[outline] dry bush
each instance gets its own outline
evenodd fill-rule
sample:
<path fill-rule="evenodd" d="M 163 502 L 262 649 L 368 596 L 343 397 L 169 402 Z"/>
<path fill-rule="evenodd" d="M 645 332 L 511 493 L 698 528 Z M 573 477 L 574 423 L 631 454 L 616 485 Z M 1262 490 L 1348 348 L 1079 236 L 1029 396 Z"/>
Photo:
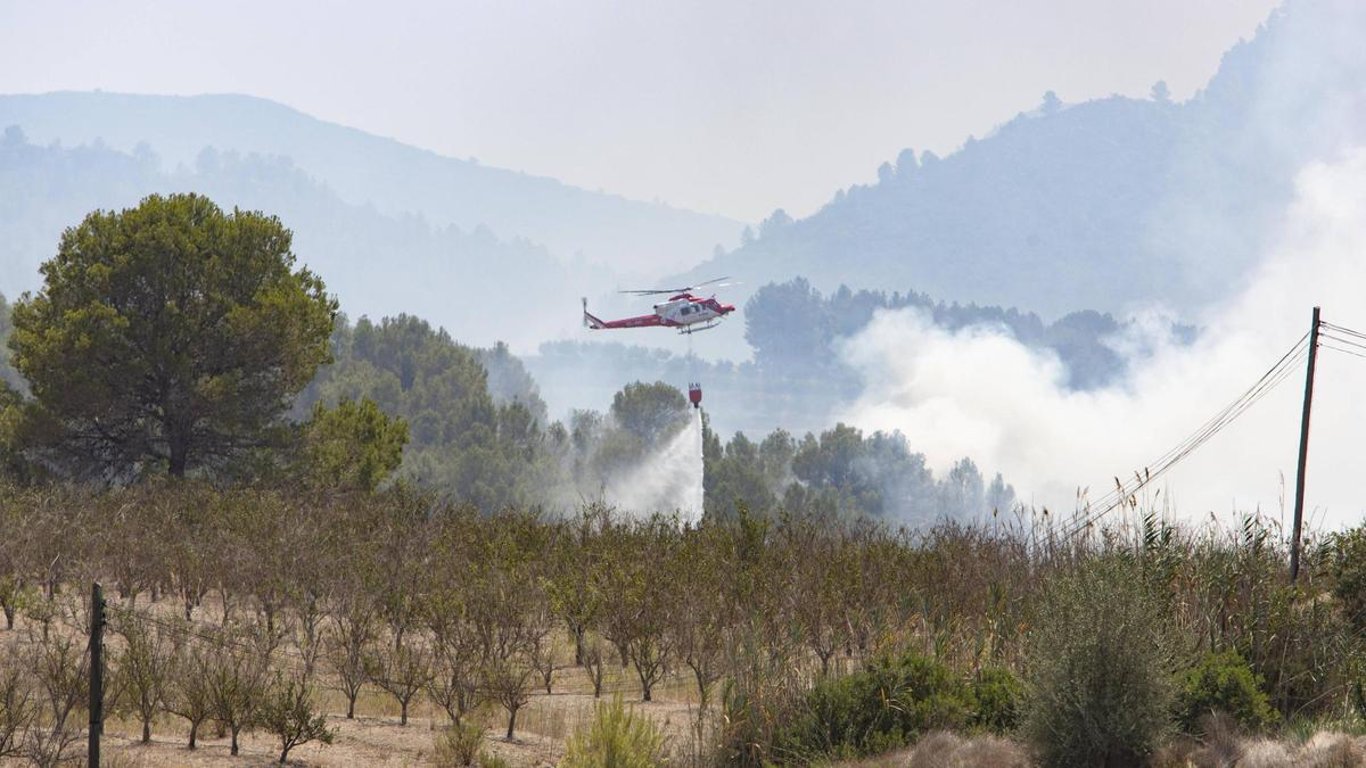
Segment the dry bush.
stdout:
<path fill-rule="evenodd" d="M 1243 754 L 1239 764 L 1239 768 L 1294 768 L 1291 751 L 1287 746 L 1280 742 L 1268 739 L 1256 739 L 1243 745 Z"/>
<path fill-rule="evenodd" d="M 1239 734 L 1239 724 L 1230 716 L 1216 712 L 1201 719 L 1198 731 L 1204 735 L 1199 739 L 1183 734 L 1156 751 L 1151 761 L 1152 768 L 1188 768 L 1193 765 L 1202 768 L 1233 768 L 1244 756 L 1244 743 Z"/>
<path fill-rule="evenodd" d="M 433 762 L 437 768 L 465 768 L 475 765 L 480 753 L 484 732 L 482 728 L 470 723 L 455 723 L 438 731 L 433 744 Z"/>
<path fill-rule="evenodd" d="M 1030 762 L 1023 748 L 1018 744 L 1002 737 L 986 735 L 973 738 L 965 742 L 953 755 L 949 768 L 1030 768 Z"/>
<path fill-rule="evenodd" d="M 916 768 L 950 768 L 952 758 L 963 744 L 963 740 L 954 733 L 946 731 L 939 731 L 927 735 L 917 743 L 911 753 L 910 764 Z"/>
<path fill-rule="evenodd" d="M 1318 732 L 1300 748 L 1294 764 L 1302 768 L 1358 768 L 1366 764 L 1366 746 L 1361 739 L 1338 733 Z"/>

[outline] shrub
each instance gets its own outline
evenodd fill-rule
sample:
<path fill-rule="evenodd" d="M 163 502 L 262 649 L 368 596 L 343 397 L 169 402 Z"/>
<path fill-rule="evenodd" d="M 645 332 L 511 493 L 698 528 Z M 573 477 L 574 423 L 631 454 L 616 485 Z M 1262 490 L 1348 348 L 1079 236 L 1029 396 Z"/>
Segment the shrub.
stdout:
<path fill-rule="evenodd" d="M 326 714 L 318 711 L 314 703 L 312 690 L 304 680 L 276 675 L 275 683 L 267 689 L 261 699 L 257 717 L 266 730 L 280 738 L 281 750 L 279 762 L 284 765 L 290 751 L 295 747 L 313 741 L 329 744 L 333 742 L 334 732 L 326 726 Z"/>
<path fill-rule="evenodd" d="M 568 741 L 566 755 L 559 765 L 563 768 L 652 768 L 664 764 L 663 737 L 651 721 L 626 709 L 619 695 L 608 702 L 599 702 L 596 707 L 596 715 L 590 727 L 576 731 Z"/>
<path fill-rule="evenodd" d="M 434 764 L 440 768 L 462 768 L 476 765 L 476 759 L 480 757 L 480 749 L 484 734 L 483 729 L 471 723 L 453 724 L 439 732 L 434 740 Z M 481 759 L 479 765 L 488 765 Z"/>
<path fill-rule="evenodd" d="M 1331 567 L 1335 582 L 1334 592 L 1342 604 L 1344 615 L 1358 633 L 1366 632 L 1366 525 L 1333 536 L 1330 547 Z"/>
<path fill-rule="evenodd" d="M 1000 735 L 1012 731 L 1018 726 L 1020 702 L 1023 694 L 1023 687 L 1018 677 L 1005 667 L 986 667 L 980 670 L 972 685 L 972 698 L 975 704 L 971 725 Z"/>
<path fill-rule="evenodd" d="M 1236 651 L 1208 654 L 1194 667 L 1184 672 L 1180 677 L 1176 711 L 1178 724 L 1185 732 L 1194 734 L 1202 730 L 1202 719 L 1215 712 L 1220 712 L 1232 718 L 1240 727 L 1256 731 L 1274 724 L 1278 718 L 1261 686 L 1261 681 Z"/>
<path fill-rule="evenodd" d="M 1060 575 L 1044 591 L 1029 638 L 1025 692 L 1026 703 L 1021 731 L 1036 751 L 1041 766 L 1138 766 L 1168 732 L 1174 697 L 1166 616 L 1135 565 L 1120 557 L 1106 556 L 1091 561 L 1072 574 Z"/>
<path fill-rule="evenodd" d="M 807 694 L 790 726 L 780 734 L 775 750 L 777 756 L 801 759 L 822 755 L 855 757 L 883 752 L 908 744 L 923 733 L 932 729 L 964 727 L 971 718 L 971 695 L 965 683 L 943 664 L 915 653 L 896 658 L 875 660 L 862 670 L 838 679 L 821 681 Z"/>

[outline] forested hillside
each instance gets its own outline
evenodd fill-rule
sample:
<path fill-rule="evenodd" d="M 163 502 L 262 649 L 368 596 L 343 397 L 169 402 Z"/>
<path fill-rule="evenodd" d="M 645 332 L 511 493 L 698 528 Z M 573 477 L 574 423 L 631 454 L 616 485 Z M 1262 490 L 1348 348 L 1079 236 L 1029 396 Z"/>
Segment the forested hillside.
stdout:
<path fill-rule="evenodd" d="M 590 268 L 565 266 L 544 248 L 525 240 L 502 240 L 483 227 L 470 230 L 434 223 L 418 215 L 389 216 L 368 205 L 351 205 L 286 159 L 207 150 L 200 154 L 192 167 L 164 173 L 156 155 L 144 147 L 130 155 L 99 144 L 79 147 L 41 146 L 31 142 L 22 129 L 10 127 L 0 139 L 0 265 L 0 291 L 11 298 L 40 284 L 38 265 L 53 254 L 60 233 L 93 210 L 132 207 L 146 194 L 193 190 L 207 195 L 224 207 L 271 211 L 294 232 L 294 249 L 302 261 L 323 275 L 346 311 L 354 316 L 416 314 L 453 330 L 464 342 L 489 346 L 500 340 L 529 346 L 574 322 L 574 297 L 604 280 Z"/>
<path fill-rule="evenodd" d="M 180 164 L 193 169 L 202 149 L 285 157 L 349 204 L 371 207 L 389 217 L 421 216 L 439 229 L 450 225 L 466 231 L 486 226 L 502 240 L 526 239 L 544 246 L 563 261 L 578 258 L 609 265 L 632 276 L 659 273 L 702 260 L 716 244 L 734 245 L 744 225 L 727 219 L 580 189 L 552 179 L 481 165 L 476 160 L 452 158 L 314 118 L 265 99 L 236 95 L 181 97 L 101 93 L 0 95 L 0 128 L 18 124 L 36 143 L 89 144 L 97 140 L 128 153 L 143 142 L 162 159 L 162 171 L 174 171 Z"/>
<path fill-rule="evenodd" d="M 1359 119 L 1366 105 L 1366 6 L 1347 0 L 1293 0 L 1276 13 L 1252 40 L 1232 47 L 1208 86 L 1186 103 L 1174 103 L 1160 82 L 1148 99 L 1113 97 L 1074 105 L 1050 91 L 1036 110 L 1018 116 L 946 157 L 907 150 L 878 169 L 876 182 L 839 191 L 820 212 L 796 222 L 779 210 L 743 246 L 685 273 L 680 284 L 721 274 L 738 275 L 756 286 L 803 274 L 818 288 L 906 286 L 951 300 L 1020 307 L 1052 318 L 1083 307 L 1116 312 L 1152 301 L 1183 309 L 1229 294 L 1275 232 L 1292 192 L 1295 175 L 1308 161 L 1329 160 L 1366 136 L 1366 123 Z"/>

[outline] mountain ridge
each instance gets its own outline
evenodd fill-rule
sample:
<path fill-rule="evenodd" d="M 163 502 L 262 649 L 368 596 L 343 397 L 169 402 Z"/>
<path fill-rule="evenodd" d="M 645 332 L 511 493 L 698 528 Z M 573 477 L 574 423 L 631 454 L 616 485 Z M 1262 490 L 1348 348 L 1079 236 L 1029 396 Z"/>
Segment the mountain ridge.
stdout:
<path fill-rule="evenodd" d="M 1157 303 L 1185 314 L 1232 294 L 1275 236 L 1294 194 L 1296 174 L 1308 164 L 1333 161 L 1344 148 L 1366 144 L 1366 24 L 1366 5 L 1342 0 L 1289 0 L 1249 39 L 1230 46 L 1207 85 L 1188 101 L 1175 103 L 1158 84 L 1148 100 L 1117 96 L 1066 105 L 1050 91 L 1036 110 L 1021 113 L 945 157 L 906 150 L 879 168 L 877 182 L 840 190 L 816 214 L 794 221 L 778 210 L 742 245 L 668 279 L 684 284 L 717 274 L 731 274 L 753 286 L 803 275 L 819 288 L 908 288 L 958 300 L 1013 306 L 1056 318 L 1081 306 L 1124 314 Z"/>
<path fill-rule="evenodd" d="M 204 147 L 286 157 L 329 187 L 349 204 L 371 204 L 387 215 L 418 213 L 439 224 L 453 224 L 467 230 L 483 224 L 503 238 L 523 237 L 546 246 L 565 262 L 577 254 L 632 277 L 657 273 L 700 261 L 717 245 L 736 241 L 744 224 L 724 217 L 583 189 L 547 176 L 533 175 L 463 160 L 318 118 L 270 99 L 238 94 L 172 96 L 95 92 L 62 91 L 43 94 L 0 94 L 0 127 L 17 124 L 35 143 L 105 144 L 131 153 L 142 142 L 171 166 L 192 166 Z"/>

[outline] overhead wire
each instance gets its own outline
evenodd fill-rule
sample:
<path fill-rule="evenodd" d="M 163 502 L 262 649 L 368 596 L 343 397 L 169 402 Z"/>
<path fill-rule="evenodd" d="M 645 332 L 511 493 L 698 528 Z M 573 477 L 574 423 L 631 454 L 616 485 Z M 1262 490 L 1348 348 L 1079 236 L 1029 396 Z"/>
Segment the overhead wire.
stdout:
<path fill-rule="evenodd" d="M 1320 344 L 1323 348 L 1332 350 L 1349 355 L 1366 359 L 1366 347 L 1361 351 L 1355 351 L 1337 346 L 1327 343 Z"/>
<path fill-rule="evenodd" d="M 1366 341 L 1366 333 L 1325 321 L 1320 321 L 1320 328 L 1332 332 L 1337 332 L 1356 337 L 1362 341 Z"/>
<path fill-rule="evenodd" d="M 1356 341 L 1350 338 L 1340 336 L 1334 333 L 1324 333 L 1319 336 L 1321 340 L 1329 340 L 1339 344 L 1365 351 L 1366 351 L 1366 342 Z"/>
<path fill-rule="evenodd" d="M 1227 406 L 1204 423 L 1185 439 L 1149 464 L 1140 472 L 1136 472 L 1134 480 L 1121 482 L 1116 477 L 1116 485 L 1113 490 L 1086 506 L 1084 513 L 1065 530 L 1065 536 L 1072 536 L 1089 527 L 1187 457 L 1280 384 L 1295 371 L 1300 360 L 1307 357 L 1309 333 L 1305 334 L 1250 387 Z"/>
<path fill-rule="evenodd" d="M 1277 384 L 1305 353 L 1304 345 L 1309 334 L 1305 334 L 1256 384 L 1231 404 L 1211 418 L 1182 442 L 1150 463 L 1149 467 L 1165 467 L 1176 457 L 1186 455 L 1192 443 L 1197 446 L 1230 421 Z M 1112 506 L 1112 502 L 1121 501 L 1138 488 L 1126 490 L 1125 484 L 1116 481 L 1117 488 L 1092 502 L 1090 506 L 1108 511 Z"/>

